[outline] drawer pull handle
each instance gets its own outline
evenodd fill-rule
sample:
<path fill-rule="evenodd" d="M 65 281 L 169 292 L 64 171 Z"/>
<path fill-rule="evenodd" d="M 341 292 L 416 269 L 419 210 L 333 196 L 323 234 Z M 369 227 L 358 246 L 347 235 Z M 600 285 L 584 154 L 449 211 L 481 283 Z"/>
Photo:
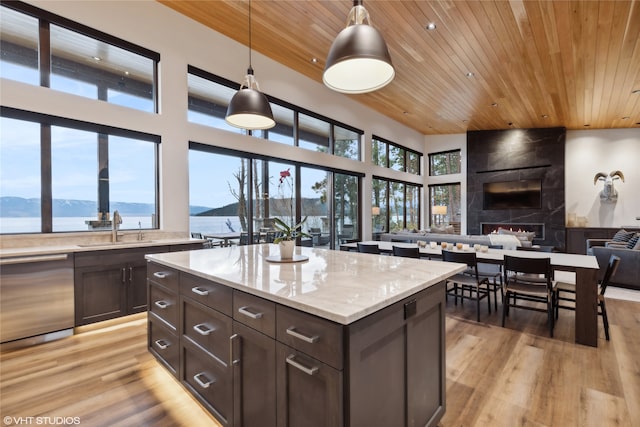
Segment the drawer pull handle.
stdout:
<path fill-rule="evenodd" d="M 264 314 L 260 312 L 256 313 L 253 313 L 247 310 L 248 307 L 246 306 L 238 308 L 238 312 L 253 319 L 261 319 L 263 315 Z"/>
<path fill-rule="evenodd" d="M 210 327 L 203 323 L 202 324 L 198 324 L 194 326 L 193 327 L 194 330 L 205 337 L 215 330 L 214 328 L 210 328 Z"/>
<path fill-rule="evenodd" d="M 316 366 L 309 368 L 303 365 L 295 360 L 296 355 L 290 354 L 286 359 L 286 363 L 300 370 L 309 375 L 313 375 L 318 371 L 318 367 Z"/>
<path fill-rule="evenodd" d="M 160 300 L 155 302 L 154 301 L 154 305 L 161 309 L 165 309 L 171 304 L 167 302 L 162 300 Z"/>
<path fill-rule="evenodd" d="M 206 296 L 209 294 L 209 290 L 199 287 L 194 287 L 193 289 L 192 287 L 192 292 L 197 294 L 198 295 L 202 296 Z"/>
<path fill-rule="evenodd" d="M 163 272 L 155 272 L 153 273 L 154 277 L 155 277 L 159 279 L 164 279 L 168 277 L 169 275 L 169 273 Z"/>
<path fill-rule="evenodd" d="M 216 381 L 212 380 L 208 380 L 204 373 L 199 373 L 195 375 L 194 374 L 193 379 L 203 388 L 210 388 L 208 387 Z M 204 378 L 204 381 L 200 378 Z"/>
<path fill-rule="evenodd" d="M 229 365 L 234 366 L 232 365 L 236 365 L 241 361 L 238 359 L 234 359 L 234 347 L 233 343 L 236 338 L 240 338 L 238 334 L 234 334 L 230 337 L 229 341 L 230 345 L 228 346 L 230 347 L 229 354 Z"/>
<path fill-rule="evenodd" d="M 164 350 L 172 345 L 163 339 L 160 339 L 154 342 L 159 349 Z"/>
<path fill-rule="evenodd" d="M 319 337 L 318 335 L 311 336 L 308 336 L 296 331 L 295 327 L 291 326 L 293 327 L 289 327 L 286 331 L 287 334 L 299 339 L 305 342 L 313 344 L 314 343 L 318 341 Z"/>

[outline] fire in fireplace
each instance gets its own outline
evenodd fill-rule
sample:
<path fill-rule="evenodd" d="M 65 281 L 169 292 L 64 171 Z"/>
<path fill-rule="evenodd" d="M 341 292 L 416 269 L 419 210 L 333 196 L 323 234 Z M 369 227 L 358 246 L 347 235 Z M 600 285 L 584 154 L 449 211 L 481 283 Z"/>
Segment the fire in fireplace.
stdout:
<path fill-rule="evenodd" d="M 481 223 L 481 234 L 486 235 L 493 233 L 497 233 L 500 228 L 516 232 L 535 232 L 535 239 L 545 239 L 545 225 L 542 223 Z"/>

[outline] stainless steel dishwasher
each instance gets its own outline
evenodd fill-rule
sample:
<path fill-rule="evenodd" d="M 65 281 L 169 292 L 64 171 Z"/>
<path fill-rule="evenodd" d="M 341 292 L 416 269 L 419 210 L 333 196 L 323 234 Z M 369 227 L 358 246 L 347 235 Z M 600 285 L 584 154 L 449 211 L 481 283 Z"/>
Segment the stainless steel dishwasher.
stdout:
<path fill-rule="evenodd" d="M 59 254 L 9 257 L 0 259 L 0 341 L 4 347 L 10 346 L 8 342 L 27 339 L 29 343 L 37 343 L 73 334 L 74 321 L 74 270 L 73 253 L 69 254 Z"/>

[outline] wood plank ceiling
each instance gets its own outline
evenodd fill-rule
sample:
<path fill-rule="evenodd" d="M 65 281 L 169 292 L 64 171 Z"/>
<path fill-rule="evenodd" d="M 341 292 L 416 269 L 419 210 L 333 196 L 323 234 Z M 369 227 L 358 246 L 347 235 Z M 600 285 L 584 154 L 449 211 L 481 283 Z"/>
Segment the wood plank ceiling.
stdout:
<path fill-rule="evenodd" d="M 424 1 L 365 0 L 364 5 L 370 13 L 372 25 L 381 31 L 388 45 L 396 71 L 394 82 L 374 93 L 351 96 L 366 105 L 424 134 L 450 134 L 476 130 L 555 127 L 562 126 L 571 129 L 640 128 L 640 0 L 564 1 L 449 0 Z M 325 59 L 335 36 L 345 25 L 351 1 L 253 0 L 252 4 L 252 49 L 321 83 Z M 157 1 L 239 42 L 248 45 L 248 1 L 228 0 L 206 1 Z M 424 26 L 435 22 L 436 30 L 428 31 Z"/>

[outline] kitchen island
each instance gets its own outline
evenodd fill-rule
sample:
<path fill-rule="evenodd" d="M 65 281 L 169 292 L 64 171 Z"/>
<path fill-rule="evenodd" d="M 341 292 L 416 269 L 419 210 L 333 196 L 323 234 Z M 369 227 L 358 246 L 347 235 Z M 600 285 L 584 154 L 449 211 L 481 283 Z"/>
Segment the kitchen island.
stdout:
<path fill-rule="evenodd" d="M 265 244 L 148 255 L 149 315 L 148 345 L 152 354 L 225 426 L 414 426 L 437 425 L 445 410 L 445 379 L 444 279 L 466 268 L 459 264 L 301 247 L 295 249 L 300 262 L 279 262 L 277 245 Z"/>

